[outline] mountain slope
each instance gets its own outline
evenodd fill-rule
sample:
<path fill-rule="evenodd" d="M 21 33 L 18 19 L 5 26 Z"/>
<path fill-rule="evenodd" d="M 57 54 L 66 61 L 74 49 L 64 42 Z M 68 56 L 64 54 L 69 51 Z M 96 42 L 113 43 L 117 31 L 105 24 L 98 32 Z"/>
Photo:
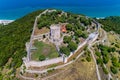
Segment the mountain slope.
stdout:
<path fill-rule="evenodd" d="M 98 21 L 105 26 L 101 27 L 107 31 L 114 31 L 119 34 L 120 34 L 120 17 L 118 16 L 109 16 L 111 17 L 107 17 L 104 19 L 99 19 Z"/>
<path fill-rule="evenodd" d="M 15 68 L 20 66 L 22 62 L 22 57 L 26 55 L 25 47 L 25 43 L 29 40 L 32 29 L 34 22 L 34 20 L 37 14 L 38 15 L 43 11 L 41 10 L 42 11 L 38 11 L 28 14 L 29 15 L 22 17 L 24 18 L 19 19 L 12 23 L 11 23 L 8 25 L 1 27 L 0 28 L 0 67 L 4 66 L 10 57 L 12 57 L 12 62 L 10 66 L 14 66 Z"/>

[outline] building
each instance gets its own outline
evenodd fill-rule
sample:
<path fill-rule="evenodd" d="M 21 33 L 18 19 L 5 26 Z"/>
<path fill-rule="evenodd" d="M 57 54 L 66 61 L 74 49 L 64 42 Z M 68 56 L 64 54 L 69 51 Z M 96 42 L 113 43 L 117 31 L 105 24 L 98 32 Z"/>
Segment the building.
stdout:
<path fill-rule="evenodd" d="M 65 33 L 66 31 L 67 33 L 66 26 L 65 24 L 61 26 L 61 32 Z"/>
<path fill-rule="evenodd" d="M 52 41 L 56 41 L 60 39 L 60 25 L 51 25 L 50 28 L 50 38 Z"/>

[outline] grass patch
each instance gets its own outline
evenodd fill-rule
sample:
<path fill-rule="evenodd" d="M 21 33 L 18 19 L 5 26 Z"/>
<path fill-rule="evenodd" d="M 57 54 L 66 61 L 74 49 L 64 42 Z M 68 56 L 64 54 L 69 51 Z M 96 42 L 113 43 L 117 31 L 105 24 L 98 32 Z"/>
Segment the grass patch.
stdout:
<path fill-rule="evenodd" d="M 49 66 L 47 67 L 49 68 L 53 68 L 57 66 L 57 64 L 53 64 Z"/>
<path fill-rule="evenodd" d="M 39 60 L 40 55 L 44 55 L 46 57 L 44 58 L 49 58 L 49 59 L 53 58 L 58 57 L 58 53 L 56 49 L 55 45 L 51 44 L 48 44 L 41 41 L 39 42 L 40 41 L 35 41 L 34 46 L 38 49 L 32 53 L 32 59 L 35 60 Z"/>

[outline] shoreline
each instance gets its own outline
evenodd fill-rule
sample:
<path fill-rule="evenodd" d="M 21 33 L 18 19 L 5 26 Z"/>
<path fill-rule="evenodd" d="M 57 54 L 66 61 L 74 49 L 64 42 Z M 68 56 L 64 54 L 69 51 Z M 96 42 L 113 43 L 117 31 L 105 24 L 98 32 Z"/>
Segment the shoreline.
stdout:
<path fill-rule="evenodd" d="M 4 19 L 0 19 L 0 24 L 6 25 L 10 23 L 16 21 L 14 20 L 10 20 Z"/>
<path fill-rule="evenodd" d="M 96 19 L 105 19 L 107 17 L 96 17 Z"/>

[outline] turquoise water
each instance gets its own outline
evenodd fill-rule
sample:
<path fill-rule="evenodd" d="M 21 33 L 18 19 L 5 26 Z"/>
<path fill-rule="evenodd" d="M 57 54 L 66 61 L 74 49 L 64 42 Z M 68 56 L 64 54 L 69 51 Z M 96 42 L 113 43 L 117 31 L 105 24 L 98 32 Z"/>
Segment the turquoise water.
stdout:
<path fill-rule="evenodd" d="M 99 17 L 116 16 L 120 16 L 120 0 L 59 0 L 61 1 L 53 0 L 0 0 L 0 19 L 10 19 L 14 20 L 19 18 L 27 14 L 36 10 L 51 8 L 65 10 L 63 11 L 68 11 L 74 13 L 80 14 L 84 14 L 91 17 Z"/>

